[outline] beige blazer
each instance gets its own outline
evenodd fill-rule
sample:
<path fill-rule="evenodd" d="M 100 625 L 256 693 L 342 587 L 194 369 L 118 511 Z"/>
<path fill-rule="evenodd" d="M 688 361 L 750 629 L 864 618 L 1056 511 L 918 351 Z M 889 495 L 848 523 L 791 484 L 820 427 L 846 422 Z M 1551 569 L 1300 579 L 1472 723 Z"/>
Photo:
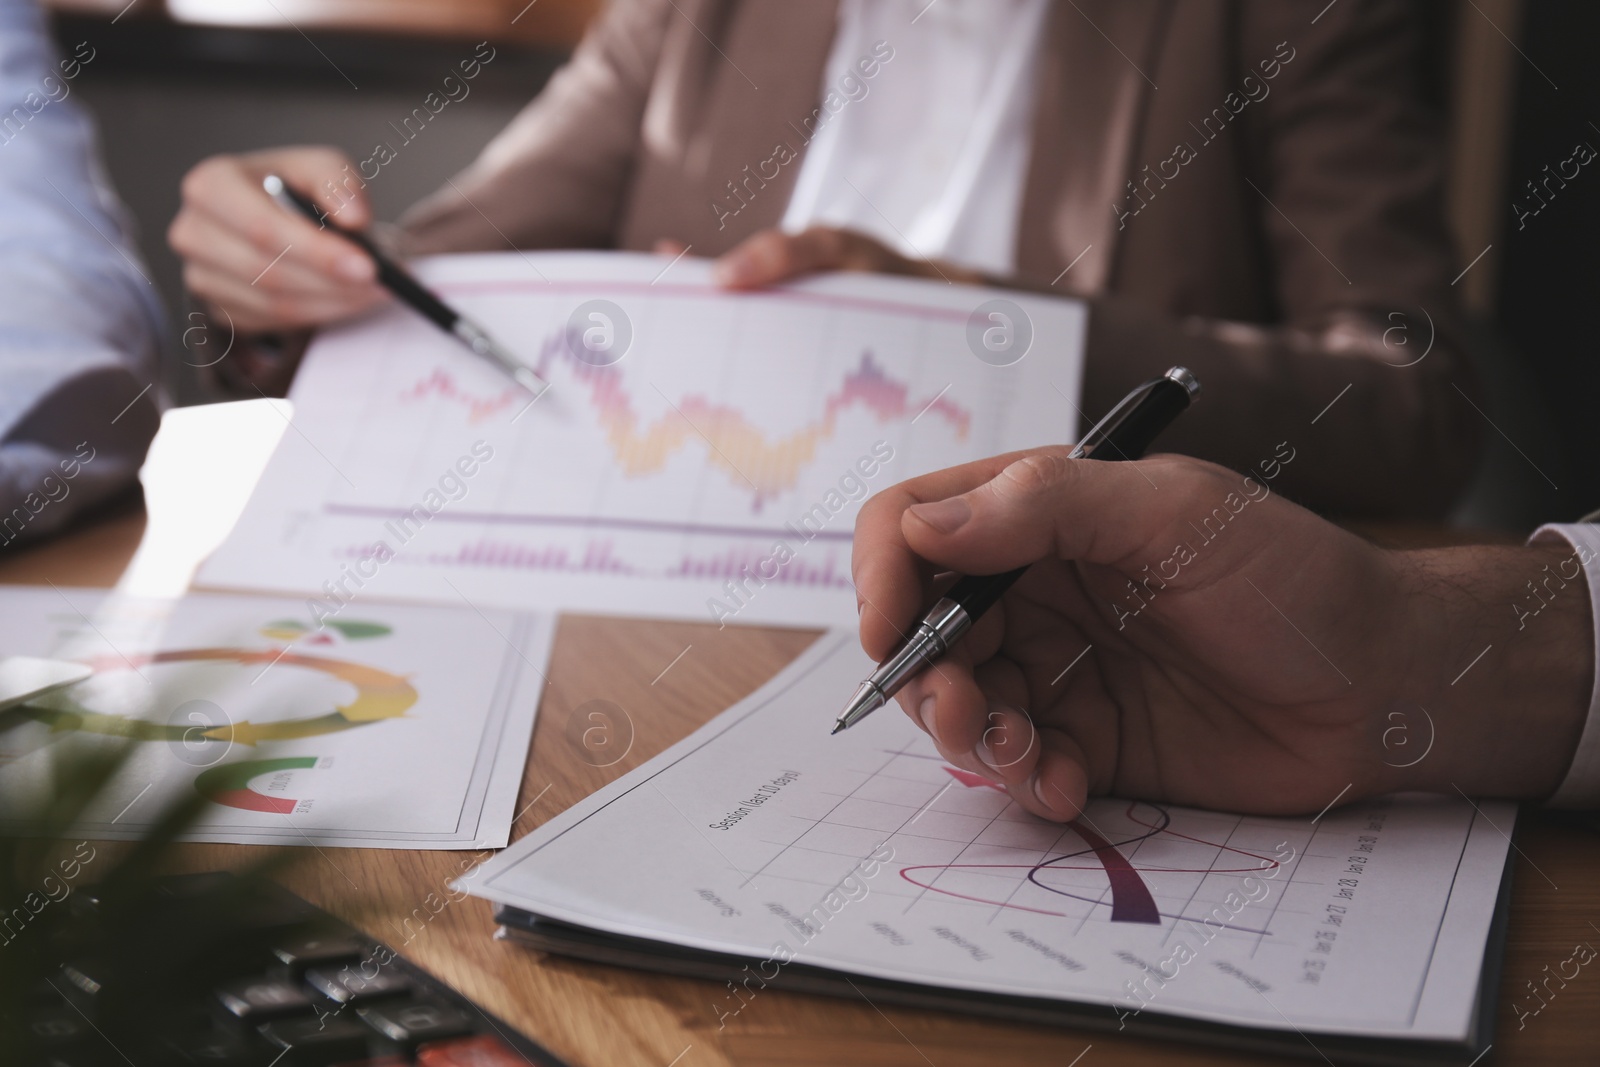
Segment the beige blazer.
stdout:
<path fill-rule="evenodd" d="M 1049 16 L 1020 229 L 1016 285 L 1085 297 L 1092 301 L 1083 408 L 1096 417 L 1136 382 L 1181 362 L 1200 375 L 1205 395 L 1161 445 L 1246 469 L 1278 454 L 1283 441 L 1295 456 L 1275 485 L 1306 504 L 1339 515 L 1439 515 L 1473 471 L 1480 418 L 1465 398 L 1475 393 L 1458 344 L 1452 249 L 1443 223 L 1441 125 L 1420 100 L 1415 12 L 1397 0 L 1320 6 L 1270 0 L 1077 0 L 1055 4 Z M 781 219 L 827 89 L 821 82 L 837 16 L 833 0 L 612 0 L 568 63 L 467 170 L 403 218 L 409 252 L 572 247 L 647 249 L 660 237 L 691 243 L 695 254 L 714 255 Z"/>

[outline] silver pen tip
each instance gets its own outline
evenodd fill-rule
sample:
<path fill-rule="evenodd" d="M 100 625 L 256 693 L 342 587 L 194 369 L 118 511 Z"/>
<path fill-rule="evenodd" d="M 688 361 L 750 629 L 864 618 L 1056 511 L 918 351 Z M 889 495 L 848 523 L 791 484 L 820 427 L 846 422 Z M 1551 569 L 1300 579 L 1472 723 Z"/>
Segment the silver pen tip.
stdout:
<path fill-rule="evenodd" d="M 536 396 L 540 395 L 549 387 L 549 383 L 532 369 L 497 343 L 490 339 L 483 354 L 495 359 L 510 371 L 513 379 L 526 390 Z"/>
<path fill-rule="evenodd" d="M 460 316 L 451 331 L 477 355 L 495 362 L 516 382 L 537 398 L 549 387 L 549 383 L 524 362 L 498 342 L 484 327 L 464 316 Z"/>
<path fill-rule="evenodd" d="M 854 725 L 867 715 L 885 704 L 886 700 L 881 690 L 870 681 L 864 681 L 836 720 L 836 725 L 832 733 L 835 734 Z"/>

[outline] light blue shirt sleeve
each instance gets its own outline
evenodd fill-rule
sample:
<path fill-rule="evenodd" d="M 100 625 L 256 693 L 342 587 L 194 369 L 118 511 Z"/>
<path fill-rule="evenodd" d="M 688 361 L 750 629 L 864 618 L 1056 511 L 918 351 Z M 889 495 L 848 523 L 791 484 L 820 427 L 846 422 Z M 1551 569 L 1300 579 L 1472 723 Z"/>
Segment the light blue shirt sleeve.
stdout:
<path fill-rule="evenodd" d="M 34 0 L 0 0 L 0 550 L 58 527 L 76 511 L 125 487 L 135 476 L 158 422 L 157 352 L 162 320 L 157 294 L 130 240 L 130 227 L 98 161 L 92 125 L 71 98 L 77 80 L 93 69 L 94 49 L 86 44 L 59 56 Z"/>

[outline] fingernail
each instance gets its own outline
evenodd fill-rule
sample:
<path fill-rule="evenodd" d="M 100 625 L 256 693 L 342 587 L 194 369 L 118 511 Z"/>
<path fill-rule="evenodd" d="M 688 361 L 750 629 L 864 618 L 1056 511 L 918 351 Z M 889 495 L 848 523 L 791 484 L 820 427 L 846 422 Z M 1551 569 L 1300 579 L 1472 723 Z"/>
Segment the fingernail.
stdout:
<path fill-rule="evenodd" d="M 931 695 L 923 698 L 918 707 L 918 716 L 924 728 L 931 737 L 934 733 L 933 722 L 933 714 L 935 706 L 935 698 Z"/>
<path fill-rule="evenodd" d="M 857 601 L 857 607 L 858 617 L 860 617 L 864 610 L 864 601 L 858 598 Z"/>
<path fill-rule="evenodd" d="M 908 509 L 911 513 L 937 530 L 946 534 L 954 533 L 971 518 L 971 511 L 966 501 L 959 496 L 940 501 L 915 505 Z"/>
<path fill-rule="evenodd" d="M 1044 784 L 1037 769 L 1030 777 L 1030 785 L 1037 800 L 1046 810 L 1054 811 L 1056 807 L 1046 798 Z"/>
<path fill-rule="evenodd" d="M 974 747 L 974 755 L 985 767 L 998 774 L 998 765 L 992 749 L 986 739 L 981 739 Z"/>
<path fill-rule="evenodd" d="M 374 274 L 374 266 L 370 258 L 362 255 L 350 255 L 342 257 L 338 262 L 336 268 L 340 276 L 348 280 L 360 282 L 373 280 Z"/>

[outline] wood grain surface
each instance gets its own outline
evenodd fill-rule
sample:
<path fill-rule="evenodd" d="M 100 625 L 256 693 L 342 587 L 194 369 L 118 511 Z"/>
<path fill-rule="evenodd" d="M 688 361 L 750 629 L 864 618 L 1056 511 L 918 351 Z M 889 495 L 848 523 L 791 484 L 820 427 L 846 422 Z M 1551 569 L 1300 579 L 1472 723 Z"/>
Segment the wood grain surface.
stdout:
<path fill-rule="evenodd" d="M 280 877 L 290 888 L 384 941 L 576 1065 L 682 1067 L 825 1064 L 954 1067 L 1013 1064 L 1094 1067 L 1133 1064 L 1210 1065 L 1275 1062 L 1267 1058 L 1105 1034 L 1004 1024 L 961 1016 L 784 992 L 780 981 L 763 990 L 719 1031 L 714 1007 L 727 991 L 717 984 L 559 959 L 494 940 L 490 905 L 473 897 L 445 905 L 444 885 L 474 862 L 475 853 L 306 848 Z M 764 682 L 816 638 L 813 632 L 564 615 L 561 620 L 512 837 L 519 837 L 608 781 L 643 762 Z M 1600 837 L 1585 823 L 1525 810 L 1516 834 L 1515 886 L 1508 953 L 1498 1006 L 1499 1034 L 1483 1064 L 1600 1063 L 1600 960 L 1565 983 L 1548 979 L 1581 942 L 1600 946 Z M 124 510 L 36 548 L 0 548 L 0 583 L 111 585 L 130 557 L 144 528 L 142 512 Z M 251 846 L 184 845 L 179 862 L 195 869 L 242 866 L 259 853 Z M 567 740 L 568 720 L 599 708 L 610 715 L 612 756 Z M 1403 543 L 1448 541 L 1453 535 L 1435 529 L 1386 539 Z"/>

